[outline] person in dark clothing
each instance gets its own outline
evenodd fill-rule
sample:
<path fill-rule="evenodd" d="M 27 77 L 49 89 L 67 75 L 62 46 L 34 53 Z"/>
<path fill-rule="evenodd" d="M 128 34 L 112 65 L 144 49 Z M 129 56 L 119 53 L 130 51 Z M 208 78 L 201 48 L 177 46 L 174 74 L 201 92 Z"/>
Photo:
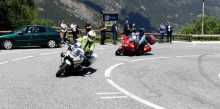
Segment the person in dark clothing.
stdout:
<path fill-rule="evenodd" d="M 116 42 L 118 29 L 116 20 L 115 22 L 114 20 L 114 24 L 112 26 L 113 37 L 114 43 L 112 44 L 116 45 L 117 43 Z"/>
<path fill-rule="evenodd" d="M 88 33 L 91 29 L 91 26 L 89 21 L 87 21 L 85 27 L 86 31 L 86 35 L 88 35 Z"/>
<path fill-rule="evenodd" d="M 130 32 L 131 28 L 131 27 L 127 19 L 124 26 L 124 33 L 127 37 L 129 35 L 131 31 Z"/>
<path fill-rule="evenodd" d="M 173 27 L 168 20 L 168 25 L 166 26 L 167 34 L 167 42 L 170 42 L 172 45 L 172 37 Z"/>
<path fill-rule="evenodd" d="M 131 33 L 136 33 L 136 29 L 135 24 L 134 22 L 131 29 Z"/>
<path fill-rule="evenodd" d="M 77 27 L 78 27 L 73 20 L 71 25 L 70 25 L 72 32 L 73 37 L 73 41 L 75 41 L 77 38 Z"/>
<path fill-rule="evenodd" d="M 100 30 L 101 32 L 101 38 L 100 45 L 104 45 L 105 35 L 105 28 L 106 30 L 105 23 L 103 22 L 101 22 Z"/>

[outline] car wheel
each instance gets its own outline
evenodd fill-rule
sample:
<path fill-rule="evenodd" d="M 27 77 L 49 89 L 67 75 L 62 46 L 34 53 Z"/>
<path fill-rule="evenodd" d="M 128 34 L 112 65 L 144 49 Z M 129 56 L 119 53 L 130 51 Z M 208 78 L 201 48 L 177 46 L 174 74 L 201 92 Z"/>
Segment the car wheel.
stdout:
<path fill-rule="evenodd" d="M 11 40 L 4 40 L 2 44 L 3 48 L 6 49 L 11 49 L 13 46 L 13 44 Z"/>
<path fill-rule="evenodd" d="M 56 41 L 54 40 L 49 40 L 47 44 L 48 47 L 51 48 L 55 48 L 56 46 Z"/>

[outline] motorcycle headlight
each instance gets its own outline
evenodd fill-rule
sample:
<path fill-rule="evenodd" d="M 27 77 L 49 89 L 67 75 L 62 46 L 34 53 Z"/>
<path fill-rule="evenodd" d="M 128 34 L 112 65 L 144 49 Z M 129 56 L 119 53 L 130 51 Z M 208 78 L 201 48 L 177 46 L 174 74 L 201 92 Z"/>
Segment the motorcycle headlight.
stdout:
<path fill-rule="evenodd" d="M 73 55 L 77 56 L 82 52 L 78 49 L 76 49 L 72 52 L 73 54 Z"/>

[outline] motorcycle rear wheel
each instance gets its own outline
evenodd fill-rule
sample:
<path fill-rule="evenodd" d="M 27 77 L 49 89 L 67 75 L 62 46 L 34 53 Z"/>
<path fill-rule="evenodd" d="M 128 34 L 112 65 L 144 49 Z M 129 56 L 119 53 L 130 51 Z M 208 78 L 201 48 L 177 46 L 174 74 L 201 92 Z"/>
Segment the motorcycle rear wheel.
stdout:
<path fill-rule="evenodd" d="M 120 56 L 122 54 L 123 50 L 119 49 L 115 52 L 116 57 L 117 56 Z"/>
<path fill-rule="evenodd" d="M 60 69 L 57 71 L 56 76 L 56 77 L 60 77 L 62 73 L 66 70 L 69 65 L 65 63 L 66 64 L 61 65 Z"/>

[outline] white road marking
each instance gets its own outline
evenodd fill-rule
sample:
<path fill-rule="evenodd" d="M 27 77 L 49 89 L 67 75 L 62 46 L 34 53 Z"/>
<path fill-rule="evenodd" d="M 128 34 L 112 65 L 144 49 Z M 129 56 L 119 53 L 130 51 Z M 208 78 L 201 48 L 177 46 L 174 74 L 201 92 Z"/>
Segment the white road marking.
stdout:
<path fill-rule="evenodd" d="M 108 82 L 114 87 L 126 95 L 142 103 L 154 108 L 159 109 L 165 109 L 165 108 L 150 102 L 143 99 L 127 91 L 116 84 L 110 79 L 107 79 Z"/>
<path fill-rule="evenodd" d="M 220 53 L 212 53 L 215 55 L 220 57 Z"/>
<path fill-rule="evenodd" d="M 220 41 L 195 41 L 192 43 L 198 43 L 211 44 L 216 44 L 220 43 Z"/>
<path fill-rule="evenodd" d="M 151 58 L 139 59 L 128 61 L 129 62 L 133 62 L 146 60 L 151 60 L 158 59 L 162 59 L 173 58 L 171 57 L 158 57 L 154 58 Z"/>
<path fill-rule="evenodd" d="M 11 60 L 12 62 L 15 61 L 26 59 L 35 57 L 33 56 L 26 56 L 28 57 L 24 57 Z"/>
<path fill-rule="evenodd" d="M 114 60 L 118 60 L 129 61 L 131 59 L 119 58 L 111 58 Z"/>
<path fill-rule="evenodd" d="M 5 64 L 9 62 L 10 61 L 6 61 L 4 62 L 0 62 L 0 66 L 2 64 Z"/>
<path fill-rule="evenodd" d="M 190 55 L 186 56 L 176 56 L 177 58 L 188 57 L 199 57 L 201 55 Z"/>
<path fill-rule="evenodd" d="M 28 52 L 29 51 L 33 51 L 38 49 L 32 49 L 30 50 L 20 50 L 8 52 L 0 52 L 0 56 L 2 54 L 6 54 L 15 53 L 27 51 Z"/>
<path fill-rule="evenodd" d="M 184 47 L 189 47 L 187 48 L 194 47 L 200 48 L 203 47 L 210 47 L 208 46 L 181 46 Z"/>
<path fill-rule="evenodd" d="M 95 93 L 98 95 L 106 95 L 111 94 L 109 95 L 114 94 L 123 94 L 120 92 L 109 92 L 107 93 Z"/>
<path fill-rule="evenodd" d="M 0 53 L 1 54 L 6 54 L 13 53 L 22 52 L 20 51 L 14 51 L 10 52 L 6 52 Z"/>
<path fill-rule="evenodd" d="M 47 53 L 39 54 L 42 56 L 47 55 L 56 54 L 60 52 L 53 52 L 51 53 Z"/>
<path fill-rule="evenodd" d="M 220 77 L 220 72 L 218 75 L 219 79 Z"/>
<path fill-rule="evenodd" d="M 120 63 L 115 65 L 114 65 L 109 68 L 105 71 L 105 77 L 110 77 L 110 74 L 113 69 L 118 66 L 123 64 L 125 63 Z"/>
<path fill-rule="evenodd" d="M 127 96 L 113 96 L 111 97 L 100 97 L 103 99 L 107 99 L 120 98 L 127 98 Z"/>

